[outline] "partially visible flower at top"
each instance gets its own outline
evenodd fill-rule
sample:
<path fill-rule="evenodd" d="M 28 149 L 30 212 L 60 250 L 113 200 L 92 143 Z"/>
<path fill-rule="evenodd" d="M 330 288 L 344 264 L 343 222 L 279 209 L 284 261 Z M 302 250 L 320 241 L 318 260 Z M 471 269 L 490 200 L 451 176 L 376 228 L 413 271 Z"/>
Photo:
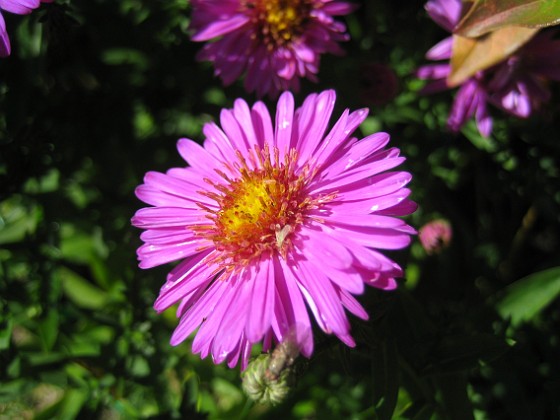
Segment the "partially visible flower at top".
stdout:
<path fill-rule="evenodd" d="M 262 341 L 264 352 L 290 338 L 304 357 L 313 353 L 313 334 L 307 307 L 311 310 L 318 325 L 325 333 L 333 334 L 349 346 L 355 346 L 345 309 L 364 320 L 369 316 L 353 295 L 363 293 L 365 284 L 387 290 L 396 288 L 395 278 L 402 275 L 402 269 L 379 251 L 405 248 L 415 231 L 397 216 L 410 215 L 417 205 L 408 199 L 410 192 L 405 186 L 411 179 L 410 173 L 391 170 L 405 161 L 396 148 L 385 148 L 389 140 L 388 133 L 376 133 L 359 140 L 352 135 L 368 114 L 367 109 L 345 111 L 331 129 L 327 130 L 335 104 L 334 90 L 308 96 L 300 108 L 295 109 L 292 93 L 284 92 L 279 99 L 274 122 L 263 102 L 257 102 L 251 107 L 241 99 L 236 100 L 232 109 L 221 110 L 220 126 L 208 122 L 203 129 L 206 138 L 202 146 L 189 139 L 178 140 L 178 151 L 190 166 L 170 169 L 167 173 L 149 172 L 135 192 L 138 197 L 151 206 L 139 210 L 132 219 L 132 225 L 146 230 L 140 235 L 145 244 L 137 250 L 141 268 L 148 268 L 178 260 L 182 260 L 169 274 L 153 307 L 160 313 L 178 302 L 177 316 L 181 319 L 171 339 L 172 346 L 179 344 L 198 328 L 191 348 L 203 358 L 211 354 L 214 363 L 227 362 L 231 368 L 240 360 L 244 370 L 254 344 Z"/>
<path fill-rule="evenodd" d="M 267 94 L 274 98 L 281 91 L 287 90 L 298 91 L 301 78 L 305 77 L 313 81 L 317 80 L 316 75 L 319 69 L 320 55 L 326 53 L 342 55 L 343 51 L 337 42 L 349 40 L 344 23 L 335 20 L 334 16 L 346 15 L 356 8 L 348 2 L 341 0 L 193 0 L 191 26 L 194 31 L 192 41 L 212 41 L 205 45 L 198 55 L 197 59 L 213 61 L 215 69 L 215 74 L 221 78 L 225 85 L 229 85 L 245 73 L 244 87 L 250 92 L 254 91 L 261 97 Z"/>
<path fill-rule="evenodd" d="M 480 133 L 486 137 L 491 135 L 493 123 L 488 110 L 488 103 L 492 104 L 512 115 L 525 119 L 551 97 L 547 87 L 548 80 L 560 80 L 560 40 L 553 39 L 555 31 L 539 32 L 534 38 L 506 59 L 494 66 L 478 72 L 462 84 L 457 91 L 447 123 L 451 131 L 458 132 L 466 122 L 474 116 Z M 460 20 L 462 4 L 461 0 L 429 0 L 425 7 L 431 18 L 450 33 Z M 449 88 L 446 80 L 451 71 L 451 66 L 448 62 L 422 66 L 417 71 L 417 76 L 421 79 L 434 80 L 423 89 L 423 93 L 435 93 Z M 426 53 L 426 58 L 437 61 L 450 60 L 452 53 L 452 37 L 448 37 L 438 43 Z"/>
<path fill-rule="evenodd" d="M 2 15 L 2 11 L 5 11 L 20 15 L 30 14 L 35 9 L 39 7 L 41 2 L 51 2 L 54 0 L 0 0 L 0 57 L 6 57 L 10 55 L 11 51 L 11 44 L 8 36 L 4 19 Z"/>
<path fill-rule="evenodd" d="M 452 239 L 452 229 L 450 224 L 447 220 L 441 219 L 437 219 L 423 225 L 419 230 L 418 235 L 421 243 L 427 254 L 438 254 L 444 249 L 448 247 Z"/>

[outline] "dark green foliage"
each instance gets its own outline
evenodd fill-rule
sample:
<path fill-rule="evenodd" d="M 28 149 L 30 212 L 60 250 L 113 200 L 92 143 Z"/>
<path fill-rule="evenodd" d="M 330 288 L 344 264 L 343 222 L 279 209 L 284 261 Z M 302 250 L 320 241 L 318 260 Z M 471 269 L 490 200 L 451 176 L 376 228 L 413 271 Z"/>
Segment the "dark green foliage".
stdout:
<path fill-rule="evenodd" d="M 357 348 L 351 349 L 318 331 L 313 358 L 296 362 L 297 385 L 284 403 L 274 407 L 252 405 L 241 391 L 239 372 L 191 355 L 189 342 L 174 348 L 167 344 L 176 322 L 173 310 L 158 315 L 151 307 L 170 267 L 139 270 L 134 251 L 140 245 L 139 231 L 130 226 L 129 219 L 142 204 L 133 195 L 145 172 L 183 165 L 174 145 L 180 136 L 201 140 L 201 126 L 240 96 L 254 102 L 238 83 L 225 89 L 206 64 L 193 59 L 200 46 L 188 40 L 189 9 L 183 0 L 76 0 L 46 4 L 27 17 L 5 14 L 13 46 L 12 56 L 0 62 L 0 359 L 0 418 L 75 418 L 299 418 L 516 419 L 560 417 L 560 349 L 560 217 L 560 95 L 555 85 L 551 104 L 529 120 L 517 120 L 496 112 L 494 137 L 484 140 L 471 123 L 457 136 L 444 129 L 453 93 L 422 97 L 412 71 L 423 62 L 423 53 L 445 34 L 424 15 L 423 2 L 363 1 L 360 10 L 346 19 L 352 39 L 345 45 L 346 57 L 323 57 L 319 85 L 305 82 L 298 103 L 308 92 L 335 87 L 339 110 L 372 105 L 362 94 L 371 80 L 360 73 L 368 63 L 381 63 L 393 68 L 398 78 L 398 95 L 383 105 L 374 105 L 362 131 L 364 135 L 383 129 L 408 159 L 405 166 L 415 176 L 410 188 L 421 208 L 408 220 L 416 227 L 441 215 L 450 221 L 454 230 L 452 245 L 437 256 L 427 256 L 416 239 L 410 249 L 392 254 L 407 270 L 398 292 L 369 291 L 359 298 L 370 314 L 370 322 L 352 319 Z"/>

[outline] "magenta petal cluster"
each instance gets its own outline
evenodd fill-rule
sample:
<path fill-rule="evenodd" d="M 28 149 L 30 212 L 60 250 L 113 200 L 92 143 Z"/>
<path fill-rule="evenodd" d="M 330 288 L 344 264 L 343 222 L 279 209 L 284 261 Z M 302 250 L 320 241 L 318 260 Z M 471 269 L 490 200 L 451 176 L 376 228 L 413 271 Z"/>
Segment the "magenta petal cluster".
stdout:
<path fill-rule="evenodd" d="M 51 2 L 54 0 L 0 0 L 0 57 L 6 57 L 10 55 L 11 51 L 11 44 L 8 36 L 4 19 L 2 15 L 2 11 L 6 11 L 14 14 L 23 15 L 31 13 L 33 10 L 39 7 L 41 2 Z"/>
<path fill-rule="evenodd" d="M 285 90 L 298 91 L 301 77 L 315 81 L 319 67 L 320 57 L 323 53 L 342 54 L 343 52 L 338 43 L 349 39 L 345 25 L 334 18 L 351 12 L 355 7 L 346 1 L 332 0 L 193 0 L 191 28 L 194 32 L 192 40 L 201 42 L 208 41 L 196 58 L 213 62 L 216 75 L 222 79 L 225 85 L 229 85 L 245 74 L 244 85 L 249 92 L 255 91 L 261 97 L 268 94 L 272 97 Z"/>
<path fill-rule="evenodd" d="M 489 136 L 492 130 L 492 121 L 488 109 L 489 103 L 516 117 L 526 118 L 550 98 L 547 84 L 549 80 L 560 81 L 560 41 L 553 38 L 555 31 L 539 32 L 532 40 L 501 63 L 479 72 L 464 82 L 456 93 L 448 121 L 448 127 L 457 133 L 468 120 L 474 117 L 479 131 L 484 136 Z M 431 18 L 450 33 L 460 20 L 462 4 L 461 0 L 429 0 L 425 7 Z M 432 81 L 424 88 L 423 93 L 432 93 L 448 89 L 446 80 L 451 71 L 449 61 L 421 66 L 417 71 L 418 78 Z M 436 61 L 450 60 L 452 52 L 452 37 L 448 37 L 437 44 L 427 52 L 426 58 Z"/>
<path fill-rule="evenodd" d="M 309 357 L 313 351 L 312 322 L 309 311 L 322 331 L 336 336 L 349 346 L 354 346 L 346 311 L 366 320 L 369 316 L 353 295 L 362 294 L 365 285 L 392 290 L 403 270 L 382 252 L 406 247 L 415 231 L 400 218 L 413 212 L 417 205 L 408 198 L 410 190 L 405 187 L 411 179 L 410 173 L 392 170 L 404 161 L 397 148 L 387 148 L 389 134 L 377 132 L 360 140 L 352 135 L 368 114 L 367 109 L 345 110 L 329 130 L 329 124 L 335 104 L 335 91 L 308 95 L 301 107 L 295 108 L 293 95 L 287 91 L 279 97 L 274 120 L 262 101 L 250 106 L 240 98 L 236 100 L 232 109 L 221 110 L 220 125 L 208 122 L 203 129 L 205 139 L 202 146 L 189 139 L 180 139 L 177 148 L 189 166 L 169 169 L 166 173 L 148 172 L 136 192 L 137 197 L 151 206 L 139 210 L 132 219 L 132 225 L 146 230 L 140 235 L 145 244 L 137 250 L 141 268 L 148 268 L 174 261 L 181 261 L 170 272 L 155 303 L 155 309 L 160 312 L 176 304 L 179 323 L 171 339 L 171 345 L 178 345 L 197 330 L 191 349 L 203 357 L 210 355 L 215 363 L 226 362 L 231 368 L 240 362 L 245 369 L 253 345 L 262 342 L 265 351 L 288 337 L 296 341 L 303 355 Z"/>

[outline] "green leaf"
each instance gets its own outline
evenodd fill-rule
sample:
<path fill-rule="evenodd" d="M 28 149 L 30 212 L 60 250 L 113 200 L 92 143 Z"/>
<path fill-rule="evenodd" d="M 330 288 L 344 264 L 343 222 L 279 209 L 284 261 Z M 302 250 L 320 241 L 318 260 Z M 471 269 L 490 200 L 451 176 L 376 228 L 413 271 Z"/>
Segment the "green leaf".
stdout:
<path fill-rule="evenodd" d="M 15 196 L 0 203 L 0 244 L 14 243 L 23 240 L 27 234 L 31 234 L 35 231 L 42 215 L 38 206 L 25 206 L 19 196 Z"/>
<path fill-rule="evenodd" d="M 443 404 L 446 415 L 446 418 L 455 419 L 460 419 L 469 420 L 474 419 L 473 414 L 473 408 L 470 400 L 468 396 L 468 383 L 466 375 L 466 373 L 444 374 L 434 379 L 439 389 L 439 394 Z"/>
<path fill-rule="evenodd" d="M 77 389 L 69 389 L 65 394 L 60 404 L 57 415 L 57 418 L 64 419 L 73 419 L 78 418 L 78 415 L 88 398 L 87 392 L 85 390 Z"/>
<path fill-rule="evenodd" d="M 478 0 L 469 10 L 454 30 L 455 34 L 467 37 L 478 37 L 485 34 L 511 25 L 533 27 L 542 27 L 560 24 L 560 0 Z"/>
<path fill-rule="evenodd" d="M 73 271 L 65 267 L 61 267 L 56 271 L 56 275 L 60 276 L 64 292 L 67 297 L 78 306 L 87 309 L 99 309 L 103 307 L 109 299 L 108 294 L 95 286 Z"/>
<path fill-rule="evenodd" d="M 212 388 L 217 398 L 219 407 L 221 411 L 225 412 L 229 411 L 238 406 L 244 401 L 244 396 L 240 389 L 228 381 L 222 378 L 214 378 L 212 381 Z"/>
<path fill-rule="evenodd" d="M 61 229 L 61 239 L 60 250 L 62 255 L 65 260 L 80 264 L 88 264 L 95 258 L 107 256 L 108 250 L 103 242 L 101 230 L 95 228 L 91 234 L 79 230 L 71 224 L 64 224 Z"/>
<path fill-rule="evenodd" d="M 501 316 L 505 319 L 511 319 L 511 324 L 515 326 L 525 321 L 530 321 L 549 305 L 553 301 L 560 296 L 560 267 L 555 267 L 550 269 L 532 274 L 513 283 L 505 289 L 505 294 L 496 307 Z"/>
<path fill-rule="evenodd" d="M 8 402 L 18 398 L 31 388 L 32 384 L 27 378 L 19 378 L 12 381 L 6 381 L 4 378 L 0 385 L 0 403 Z"/>
<path fill-rule="evenodd" d="M 495 359 L 505 353 L 509 348 L 504 339 L 495 336 L 491 334 L 476 334 L 465 336 L 452 336 L 446 337 L 437 343 L 432 349 L 430 353 L 431 362 L 422 370 L 422 374 L 447 373 L 463 371 L 477 366 L 479 361 L 490 361 Z"/>
<path fill-rule="evenodd" d="M 26 361 L 30 366 L 35 367 L 40 367 L 53 365 L 57 365 L 64 361 L 68 359 L 68 357 L 66 354 L 59 352 L 43 352 L 39 353 L 31 353 L 25 354 Z"/>
<path fill-rule="evenodd" d="M 49 309 L 45 318 L 39 325 L 39 329 L 38 330 L 42 345 L 43 349 L 47 351 L 52 350 L 58 336 L 59 326 L 59 312 L 53 309 Z"/>
<path fill-rule="evenodd" d="M 10 317 L 6 321 L 1 323 L 0 326 L 0 350 L 4 350 L 8 349 L 10 345 L 10 341 L 12 333 L 13 327 L 13 321 Z"/>
<path fill-rule="evenodd" d="M 403 419 L 420 420 L 429 420 L 433 418 L 436 407 L 435 404 L 422 401 L 413 403 L 398 417 Z"/>

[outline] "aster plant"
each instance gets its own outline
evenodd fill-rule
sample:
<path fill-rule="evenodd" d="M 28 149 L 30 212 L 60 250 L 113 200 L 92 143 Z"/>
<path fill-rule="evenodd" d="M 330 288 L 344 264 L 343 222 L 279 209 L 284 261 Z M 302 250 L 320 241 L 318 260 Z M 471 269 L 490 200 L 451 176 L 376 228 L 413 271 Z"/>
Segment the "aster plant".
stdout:
<path fill-rule="evenodd" d="M 398 217 L 412 213 L 417 205 L 408 199 L 410 190 L 404 187 L 411 179 L 410 173 L 392 170 L 404 161 L 397 148 L 385 148 L 390 139 L 387 133 L 376 133 L 359 140 L 352 134 L 368 114 L 367 109 L 345 110 L 331 129 L 327 130 L 336 100 L 335 92 L 330 90 L 308 96 L 300 108 L 295 109 L 293 95 L 287 91 L 279 97 L 274 123 L 264 103 L 258 101 L 251 108 L 241 98 L 235 101 L 233 109 L 221 110 L 220 125 L 208 122 L 203 129 L 206 138 L 202 146 L 189 139 L 178 140 L 178 151 L 190 166 L 170 169 L 167 173 L 148 172 L 135 194 L 151 207 L 140 209 L 132 219 L 132 225 L 146 230 L 140 236 L 145 243 L 137 250 L 141 268 L 148 268 L 178 260 L 179 264 L 171 270 L 154 305 L 159 313 L 176 304 L 179 323 L 171 338 L 172 346 L 181 343 L 198 328 L 192 347 L 203 359 L 210 354 L 215 363 L 226 362 L 231 368 L 240 362 L 245 369 L 253 345 L 262 341 L 265 351 L 288 336 L 297 343 L 302 354 L 308 357 L 313 353 L 312 327 L 308 308 L 323 332 L 335 335 L 349 346 L 355 346 L 345 309 L 364 320 L 369 316 L 353 295 L 362 294 L 365 285 L 387 290 L 396 288 L 396 277 L 402 276 L 402 269 L 380 251 L 406 247 L 415 231 Z"/>
<path fill-rule="evenodd" d="M 200 42 L 210 41 L 202 49 L 196 58 L 213 62 L 215 69 L 215 75 L 220 77 L 225 85 L 229 85 L 245 74 L 244 86 L 249 93 L 254 91 L 261 97 L 267 94 L 274 97 L 281 91 L 287 90 L 298 91 L 301 77 L 317 82 L 321 54 L 328 53 L 341 55 L 343 51 L 338 43 L 349 39 L 345 25 L 333 17 L 349 14 L 355 7 L 347 1 L 319 0 L 193 0 L 191 27 L 193 31 L 192 40 Z"/>
<path fill-rule="evenodd" d="M 0 57 L 8 57 L 11 53 L 11 45 L 2 13 L 4 11 L 20 15 L 30 14 L 33 10 L 39 7 L 42 2 L 51 2 L 54 0 L 0 0 Z"/>
<path fill-rule="evenodd" d="M 467 121 L 474 117 L 479 131 L 485 138 L 491 134 L 493 124 L 488 105 L 493 105 L 511 115 L 521 118 L 527 118 L 551 98 L 547 85 L 549 80 L 560 81 L 560 40 L 554 39 L 555 31 L 547 31 L 539 33 L 526 44 L 497 64 L 479 71 L 462 82 L 457 90 L 447 122 L 448 128 L 455 132 L 459 131 Z M 442 61 L 452 59 L 453 37 L 448 37 L 438 43 L 425 54 L 427 58 L 441 63 L 424 65 L 417 70 L 418 78 L 432 81 L 422 90 L 426 94 L 438 92 L 451 88 L 449 78 L 452 71 L 451 63 Z M 463 3 L 459 0 L 429 0 L 425 7 L 432 20 L 446 30 L 452 32 L 461 19 Z"/>

